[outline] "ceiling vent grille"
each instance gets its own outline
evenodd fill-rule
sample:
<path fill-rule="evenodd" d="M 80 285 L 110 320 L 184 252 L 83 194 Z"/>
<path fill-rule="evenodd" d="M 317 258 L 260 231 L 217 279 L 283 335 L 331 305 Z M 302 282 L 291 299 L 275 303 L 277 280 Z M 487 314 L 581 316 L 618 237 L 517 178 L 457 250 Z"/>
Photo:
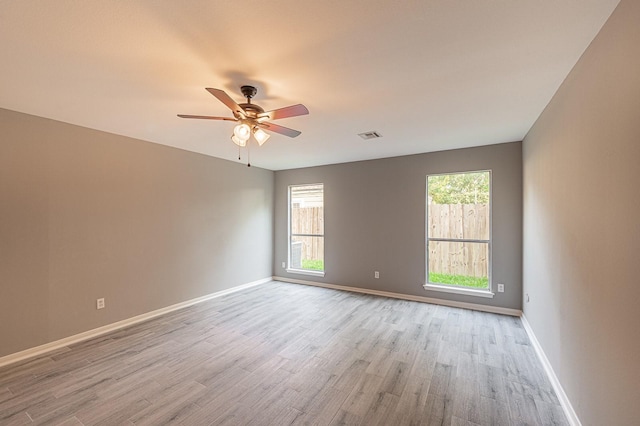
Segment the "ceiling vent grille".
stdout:
<path fill-rule="evenodd" d="M 382 135 L 377 131 L 369 131 L 367 132 L 366 132 L 358 134 L 362 139 L 366 140 L 378 138 L 382 137 Z"/>

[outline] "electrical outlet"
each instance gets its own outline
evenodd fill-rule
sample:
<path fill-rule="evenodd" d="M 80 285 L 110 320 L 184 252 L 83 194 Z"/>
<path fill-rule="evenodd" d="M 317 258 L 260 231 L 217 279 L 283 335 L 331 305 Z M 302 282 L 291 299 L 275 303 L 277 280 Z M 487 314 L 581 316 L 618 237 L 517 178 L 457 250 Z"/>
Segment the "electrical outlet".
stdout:
<path fill-rule="evenodd" d="M 286 263 L 284 262 L 282 262 L 282 267 L 283 269 L 286 268 Z"/>
<path fill-rule="evenodd" d="M 504 292 L 504 284 L 497 284 L 497 291 L 500 292 Z"/>
<path fill-rule="evenodd" d="M 379 271 L 374 271 L 374 278 L 379 279 Z"/>
<path fill-rule="evenodd" d="M 527 292 L 526 297 L 526 302 L 530 302 L 529 294 Z"/>
<path fill-rule="evenodd" d="M 97 309 L 101 309 L 105 308 L 105 299 L 103 298 L 98 298 L 96 302 L 96 307 Z"/>

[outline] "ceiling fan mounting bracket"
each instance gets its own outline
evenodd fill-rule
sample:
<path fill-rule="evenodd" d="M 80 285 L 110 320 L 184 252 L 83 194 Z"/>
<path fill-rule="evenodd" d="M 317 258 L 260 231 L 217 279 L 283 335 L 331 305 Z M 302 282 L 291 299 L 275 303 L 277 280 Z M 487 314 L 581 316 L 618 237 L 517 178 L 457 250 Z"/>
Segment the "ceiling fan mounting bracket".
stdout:
<path fill-rule="evenodd" d="M 241 91 L 244 96 L 248 99 L 248 103 L 250 103 L 251 98 L 253 98 L 257 93 L 257 89 L 253 86 L 248 85 L 244 85 L 242 86 L 241 87 Z"/>

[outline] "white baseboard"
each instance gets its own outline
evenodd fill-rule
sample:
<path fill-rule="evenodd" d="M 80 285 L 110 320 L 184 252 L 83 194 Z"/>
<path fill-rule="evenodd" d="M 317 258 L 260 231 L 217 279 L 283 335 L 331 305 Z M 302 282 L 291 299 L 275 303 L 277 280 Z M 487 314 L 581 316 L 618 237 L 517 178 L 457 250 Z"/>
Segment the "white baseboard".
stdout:
<path fill-rule="evenodd" d="M 301 284 L 346 291 L 375 295 L 393 298 L 454 307 L 480 311 L 507 315 L 519 317 L 522 313 L 521 310 L 477 304 L 425 297 L 390 292 L 354 287 L 303 280 L 274 276 L 273 280 L 285 282 Z"/>
<path fill-rule="evenodd" d="M 35 347 L 2 357 L 0 357 L 0 367 L 40 355 L 73 344 L 83 341 L 139 323 L 159 316 L 174 311 L 242 290 L 272 281 L 271 277 L 236 286 L 225 290 L 220 291 L 162 308 L 136 316 L 81 333 Z"/>
<path fill-rule="evenodd" d="M 562 386 L 542 348 L 524 314 L 520 317 L 524 327 L 535 350 L 552 385 L 570 425 L 573 426 L 581 426 L 581 423 L 571 403 Z"/>

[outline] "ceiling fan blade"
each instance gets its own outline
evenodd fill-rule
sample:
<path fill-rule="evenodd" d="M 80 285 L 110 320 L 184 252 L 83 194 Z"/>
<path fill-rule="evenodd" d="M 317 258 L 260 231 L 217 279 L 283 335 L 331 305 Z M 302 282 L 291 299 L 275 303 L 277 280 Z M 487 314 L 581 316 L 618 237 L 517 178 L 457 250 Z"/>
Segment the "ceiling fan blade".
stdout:
<path fill-rule="evenodd" d="M 197 119 L 218 120 L 233 121 L 237 121 L 236 119 L 228 117 L 205 116 L 201 115 L 194 115 L 178 114 L 177 116 L 181 118 Z"/>
<path fill-rule="evenodd" d="M 268 123 L 259 123 L 258 126 L 267 130 L 275 132 L 293 138 L 299 136 L 302 132 L 282 126 L 280 126 L 272 123 Z"/>
<path fill-rule="evenodd" d="M 263 118 L 273 120 L 291 117 L 309 114 L 308 110 L 303 104 L 298 104 L 258 114 L 258 119 Z"/>
<path fill-rule="evenodd" d="M 234 112 L 234 116 L 241 116 L 242 118 L 246 118 L 246 112 L 228 95 L 223 90 L 212 88 L 205 88 L 209 92 Z"/>

